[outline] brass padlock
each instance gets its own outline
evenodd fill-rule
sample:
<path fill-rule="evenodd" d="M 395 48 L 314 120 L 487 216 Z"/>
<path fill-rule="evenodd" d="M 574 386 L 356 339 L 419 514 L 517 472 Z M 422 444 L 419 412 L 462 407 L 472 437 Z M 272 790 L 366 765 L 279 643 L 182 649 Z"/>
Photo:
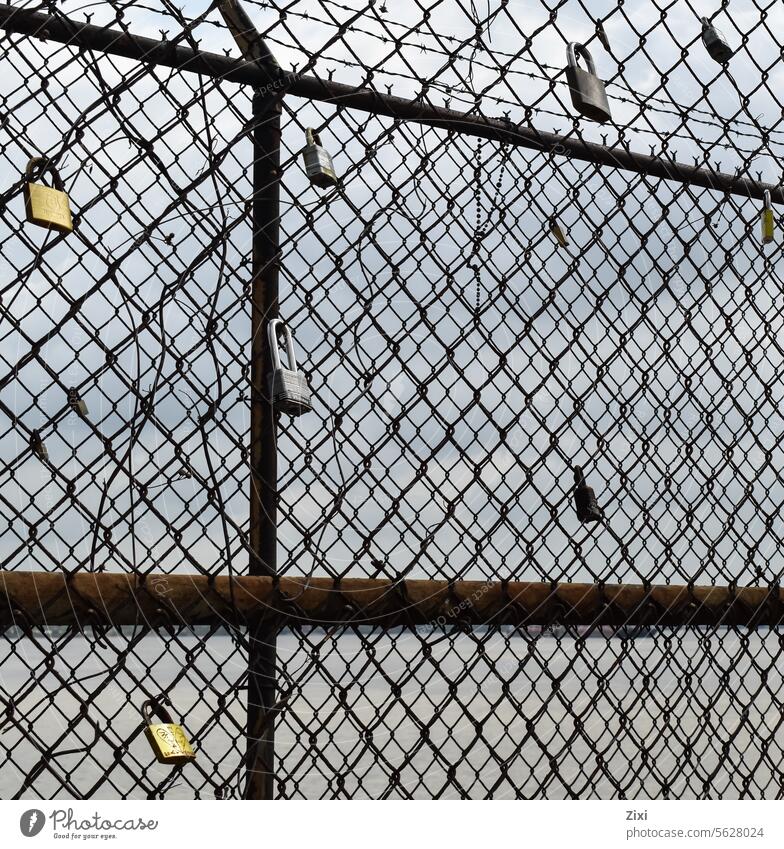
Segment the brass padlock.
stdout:
<path fill-rule="evenodd" d="M 702 39 L 705 47 L 711 57 L 717 62 L 723 65 L 732 57 L 733 51 L 723 35 L 717 28 L 712 25 L 706 17 L 701 17 L 702 29 Z"/>
<path fill-rule="evenodd" d="M 592 58 L 590 53 L 582 43 L 570 42 L 567 48 L 567 60 L 566 75 L 573 105 L 580 114 L 592 120 L 603 123 L 611 119 L 611 115 L 604 82 L 598 78 Z M 577 65 L 577 55 L 583 56 L 589 70 L 584 70 Z"/>
<path fill-rule="evenodd" d="M 157 760 L 161 763 L 179 765 L 195 760 L 196 756 L 191 747 L 182 727 L 174 723 L 168 711 L 156 700 L 146 700 L 142 706 L 142 712 L 145 722 L 145 733 Z M 162 723 L 152 723 L 153 714 L 161 719 Z"/>
<path fill-rule="evenodd" d="M 769 190 L 765 190 L 764 195 L 764 207 L 761 213 L 761 235 L 763 244 L 768 244 L 773 242 L 774 238 L 774 218 Z"/>
<path fill-rule="evenodd" d="M 309 127 L 306 131 L 306 139 L 307 145 L 303 153 L 303 157 L 306 173 L 312 184 L 322 188 L 327 188 L 337 184 L 338 180 L 331 156 L 321 145 L 319 134 Z"/>
<path fill-rule="evenodd" d="M 57 170 L 46 157 L 34 157 L 28 162 L 23 190 L 27 220 L 34 224 L 68 234 L 73 231 L 73 224 L 68 196 L 64 190 L 64 186 Z M 48 170 L 52 176 L 54 188 L 33 182 L 33 173 L 35 168 L 40 168 L 40 177 Z"/>

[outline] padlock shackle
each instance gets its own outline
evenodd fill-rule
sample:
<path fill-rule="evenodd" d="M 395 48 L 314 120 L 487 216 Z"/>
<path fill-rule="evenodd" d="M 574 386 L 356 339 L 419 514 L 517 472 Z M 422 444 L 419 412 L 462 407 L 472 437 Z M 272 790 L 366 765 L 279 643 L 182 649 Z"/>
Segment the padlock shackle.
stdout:
<path fill-rule="evenodd" d="M 273 370 L 275 371 L 281 368 L 281 363 L 278 344 L 277 331 L 278 325 L 283 323 L 281 319 L 277 318 L 271 320 L 268 325 L 268 339 L 270 350 Z"/>
<path fill-rule="evenodd" d="M 321 145 L 320 137 L 318 133 L 315 129 L 311 128 L 306 128 L 306 142 L 308 146 Z"/>
<path fill-rule="evenodd" d="M 591 54 L 584 44 L 576 42 L 570 42 L 567 47 L 567 60 L 569 65 L 573 67 L 578 67 L 578 56 L 584 56 L 588 70 L 591 75 L 596 76 L 596 69 Z"/>
<path fill-rule="evenodd" d="M 281 362 L 278 344 L 278 327 L 283 326 L 286 343 L 288 366 L 291 371 L 297 372 L 297 366 L 293 343 L 293 339 L 290 330 L 280 317 L 270 320 L 268 327 L 268 333 L 273 369 L 277 370 L 281 368 Z"/>
<path fill-rule="evenodd" d="M 148 699 L 142 705 L 141 710 L 146 726 L 152 725 L 152 717 L 156 716 L 162 720 L 164 724 L 173 724 L 172 717 L 158 699 Z"/>
<path fill-rule="evenodd" d="M 52 175 L 52 179 L 54 188 L 61 192 L 64 191 L 64 185 L 57 169 L 50 159 L 44 156 L 40 156 L 31 158 L 26 166 L 25 175 L 25 180 L 29 183 L 33 181 L 33 172 L 37 167 L 40 172 L 40 179 L 48 170 Z"/>
<path fill-rule="evenodd" d="M 583 487 L 586 485 L 584 473 L 582 467 L 578 465 L 575 465 L 573 471 L 575 483 L 578 488 Z"/>
<path fill-rule="evenodd" d="M 764 208 L 767 210 L 772 209 L 771 198 L 769 190 L 765 190 L 763 198 Z"/>

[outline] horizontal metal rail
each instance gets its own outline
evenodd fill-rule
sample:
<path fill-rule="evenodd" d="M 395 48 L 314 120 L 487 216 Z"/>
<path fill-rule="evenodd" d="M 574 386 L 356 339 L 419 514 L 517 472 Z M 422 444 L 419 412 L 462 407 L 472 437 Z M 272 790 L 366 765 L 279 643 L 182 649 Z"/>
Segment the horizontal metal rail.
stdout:
<path fill-rule="evenodd" d="M 582 626 L 617 625 L 724 625 L 775 626 L 784 621 L 784 592 L 777 587 L 658 586 L 561 583 L 354 579 L 336 580 L 325 578 L 247 576 L 241 577 L 165 574 L 141 576 L 125 573 L 53 573 L 0 571 L 0 628 L 57 625 L 146 625 L 153 628 L 171 625 L 206 625 L 233 624 L 261 616 L 278 616 L 280 623 L 379 625 L 383 626 L 436 624 L 549 626 L 555 624 Z"/>
<path fill-rule="evenodd" d="M 269 72 L 253 64 L 208 52 L 195 50 L 169 41 L 159 41 L 121 31 L 78 22 L 66 18 L 0 4 L 0 28 L 10 31 L 139 61 L 268 89 L 283 89 L 296 96 L 483 138 L 492 139 L 554 155 L 561 156 L 749 198 L 763 199 L 766 190 L 774 203 L 784 203 L 784 188 L 698 166 L 691 166 L 658 156 L 652 156 L 622 148 L 605 146 L 520 125 L 507 121 L 435 106 L 420 100 L 410 100 L 315 77 L 282 72 L 280 79 L 270 82 Z"/>

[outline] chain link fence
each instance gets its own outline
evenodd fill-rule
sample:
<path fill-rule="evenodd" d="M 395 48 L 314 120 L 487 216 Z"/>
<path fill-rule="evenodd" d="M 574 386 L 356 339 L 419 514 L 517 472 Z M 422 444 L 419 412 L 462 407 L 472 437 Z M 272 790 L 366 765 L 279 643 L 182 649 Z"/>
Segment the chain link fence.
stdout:
<path fill-rule="evenodd" d="M 279 304 L 312 393 L 312 413 L 276 417 L 275 440 L 276 574 L 304 582 L 364 579 L 564 583 L 760 587 L 777 596 L 782 568 L 782 281 L 777 271 L 781 239 L 763 245 L 760 227 L 764 188 L 780 203 L 782 7 L 745 0 L 722 12 L 685 2 L 581 3 L 461 3 L 256 2 L 244 6 L 283 68 L 296 71 L 281 88 Z M 215 3 L 69 2 L 0 6 L 4 55 L 0 97 L 0 424 L 3 571 L 83 575 L 239 577 L 254 572 L 251 538 L 253 389 L 254 196 L 252 78 Z M 429 798 L 780 798 L 784 773 L 780 614 L 739 624 L 575 621 L 557 610 L 545 625 L 432 616 L 428 622 L 369 624 L 350 610 L 331 628 L 311 621 L 292 595 L 288 617 L 269 624 L 276 635 L 273 786 L 276 798 Z M 162 603 L 168 622 L 112 622 L 97 612 L 70 625 L 44 625 L 7 590 L 0 649 L 0 797 L 237 798 L 245 791 L 254 623 L 194 624 Z M 43 155 L 57 167 L 70 200 L 75 230 L 62 234 L 26 222 L 23 191 L 28 160 Z M 613 118 L 602 126 L 575 115 L 564 70 L 568 41 L 587 44 L 607 92 Z M 142 731 L 140 704 L 150 697 L 165 701 L 187 730 L 198 757 L 182 768 L 157 764 Z M 340 184 L 325 191 L 310 185 L 302 164 L 306 128 L 314 128 L 333 159 Z M 581 524 L 574 511 L 574 466 L 581 466 L 603 512 L 601 522 Z M 705 51 L 702 14 L 723 30 L 735 54 L 722 66 Z"/>

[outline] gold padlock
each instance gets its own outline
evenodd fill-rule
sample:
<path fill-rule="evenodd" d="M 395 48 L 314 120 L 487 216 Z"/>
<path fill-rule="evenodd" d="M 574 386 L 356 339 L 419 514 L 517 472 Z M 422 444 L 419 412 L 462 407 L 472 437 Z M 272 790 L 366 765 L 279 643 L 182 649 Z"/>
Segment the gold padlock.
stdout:
<path fill-rule="evenodd" d="M 161 763 L 179 765 L 195 760 L 196 757 L 182 727 L 174 723 L 168 711 L 156 700 L 146 700 L 142 706 L 142 712 L 145 722 L 145 733 L 157 760 Z M 163 723 L 152 723 L 153 714 L 161 719 Z"/>
<path fill-rule="evenodd" d="M 770 193 L 767 189 L 764 193 L 764 207 L 761 213 L 761 229 L 762 243 L 767 244 L 772 243 L 774 239 L 774 218 L 770 195 Z"/>
<path fill-rule="evenodd" d="M 46 157 L 34 157 L 28 163 L 25 175 L 25 183 L 23 188 L 27 220 L 34 224 L 63 233 L 73 232 L 73 224 L 68 196 L 64 190 L 64 186 L 57 170 Z M 41 178 L 46 171 L 51 171 L 54 188 L 33 181 L 33 172 L 37 167 L 40 171 Z"/>

